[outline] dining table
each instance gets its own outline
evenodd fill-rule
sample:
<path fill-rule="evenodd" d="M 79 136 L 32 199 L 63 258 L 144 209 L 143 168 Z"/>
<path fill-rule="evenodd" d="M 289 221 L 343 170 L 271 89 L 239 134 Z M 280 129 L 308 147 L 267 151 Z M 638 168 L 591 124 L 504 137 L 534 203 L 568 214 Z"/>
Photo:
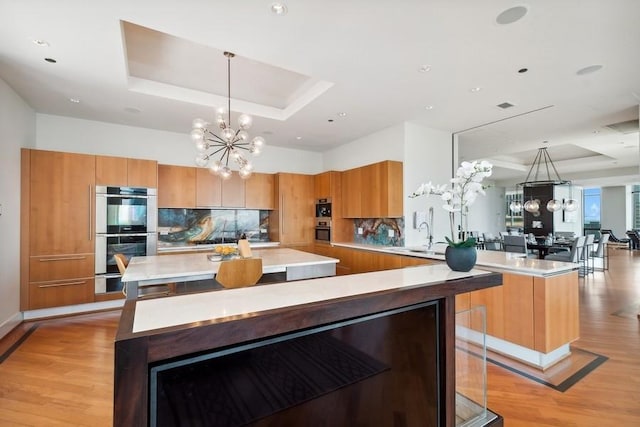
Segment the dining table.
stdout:
<path fill-rule="evenodd" d="M 565 250 L 569 249 L 573 242 L 569 240 L 565 240 L 559 241 L 557 240 L 550 244 L 543 242 L 538 241 L 534 243 L 527 241 L 527 248 L 533 250 L 537 251 L 539 259 L 543 259 L 550 253 L 555 252 L 551 250 Z"/>

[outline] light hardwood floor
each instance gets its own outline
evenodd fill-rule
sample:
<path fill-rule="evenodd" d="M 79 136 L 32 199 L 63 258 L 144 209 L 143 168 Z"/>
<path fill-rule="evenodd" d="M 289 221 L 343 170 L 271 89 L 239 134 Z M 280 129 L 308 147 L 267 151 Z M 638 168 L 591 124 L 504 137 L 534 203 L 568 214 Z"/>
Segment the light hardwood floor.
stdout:
<path fill-rule="evenodd" d="M 613 250 L 608 272 L 598 272 L 580 280 L 581 320 L 581 337 L 573 346 L 609 357 L 607 361 L 563 393 L 492 364 L 488 365 L 488 406 L 504 417 L 506 426 L 640 426 L 640 322 L 636 317 L 640 304 L 640 251 Z M 0 357 L 26 330 L 37 327 L 0 365 L 0 426 L 110 426 L 112 422 L 113 366 L 113 340 L 120 313 L 115 311 L 24 324 L 0 342 Z"/>

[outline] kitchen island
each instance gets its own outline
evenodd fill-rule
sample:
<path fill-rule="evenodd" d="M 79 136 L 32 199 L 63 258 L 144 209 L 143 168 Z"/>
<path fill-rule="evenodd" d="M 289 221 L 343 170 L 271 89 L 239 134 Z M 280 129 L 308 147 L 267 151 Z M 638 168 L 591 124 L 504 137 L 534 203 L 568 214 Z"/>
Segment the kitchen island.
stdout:
<path fill-rule="evenodd" d="M 567 357 L 571 352 L 570 343 L 579 338 L 579 307 L 578 264 L 529 258 L 525 254 L 479 250 L 476 267 L 503 274 L 503 287 L 461 294 L 456 297 L 456 311 L 462 311 L 479 306 L 486 306 L 486 342 L 487 348 L 540 369 L 545 369 Z M 423 247 L 386 247 L 348 243 L 334 243 L 334 245 L 356 250 L 398 254 L 414 257 L 443 261 L 446 245 L 436 245 L 429 254 Z M 482 337 L 476 333 L 480 328 L 480 321 L 471 316 L 460 328 L 471 340 L 481 341 Z"/>
<path fill-rule="evenodd" d="M 221 261 L 212 262 L 207 257 L 207 252 L 194 253 L 133 257 L 130 262 L 121 280 L 127 286 L 127 299 L 137 299 L 139 287 L 175 282 L 183 282 L 210 279 L 214 278 Z M 329 276 L 335 275 L 335 267 L 338 259 L 323 256 L 288 248 L 273 248 L 252 250 L 253 257 L 262 258 L 263 274 L 284 273 L 286 281 Z"/>
<path fill-rule="evenodd" d="M 346 276 L 339 276 L 147 300 L 126 300 L 115 341 L 114 400 L 114 425 L 140 426 L 155 425 L 175 425 L 170 419 L 205 418 L 205 425 L 213 425 L 235 407 L 245 408 L 240 414 L 255 413 L 239 423 L 257 420 L 258 425 L 306 425 L 312 419 L 330 426 L 357 422 L 361 425 L 391 425 L 398 416 L 408 425 L 455 426 L 455 295 L 500 285 L 501 274 L 477 270 L 466 273 L 453 272 L 443 265 L 433 265 Z M 303 386 L 311 375 L 320 389 L 303 392 L 297 401 L 286 393 L 286 383 L 281 387 L 272 383 L 274 369 L 285 377 L 294 374 L 293 385 Z M 260 403 L 265 395 L 278 394 L 278 406 L 265 411 Z M 180 404 L 165 401 L 191 395 Z M 306 357 L 295 357 L 299 349 L 307 349 Z M 273 358 L 286 357 L 288 362 L 280 365 Z M 501 419 L 495 416 L 490 422 L 501 426 Z M 324 370 L 332 371 L 332 375 L 322 376 Z M 241 372 L 251 372 L 251 381 Z M 254 363 L 269 361 L 266 367 Z M 193 378 L 185 386 L 183 378 Z M 333 371 L 347 365 L 346 371 Z M 184 386 L 189 393 L 180 393 Z"/>

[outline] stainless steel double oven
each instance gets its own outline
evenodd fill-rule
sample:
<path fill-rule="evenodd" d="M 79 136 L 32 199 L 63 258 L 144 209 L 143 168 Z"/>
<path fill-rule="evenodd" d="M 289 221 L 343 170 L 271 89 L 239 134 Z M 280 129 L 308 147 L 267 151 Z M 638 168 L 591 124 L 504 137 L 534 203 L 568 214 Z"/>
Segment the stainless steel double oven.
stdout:
<path fill-rule="evenodd" d="M 95 294 L 101 294 L 122 291 L 121 277 L 113 255 L 121 252 L 129 259 L 134 256 L 155 255 L 157 250 L 157 189 L 152 188 L 118 187 L 96 186 L 96 205 L 95 289 Z"/>

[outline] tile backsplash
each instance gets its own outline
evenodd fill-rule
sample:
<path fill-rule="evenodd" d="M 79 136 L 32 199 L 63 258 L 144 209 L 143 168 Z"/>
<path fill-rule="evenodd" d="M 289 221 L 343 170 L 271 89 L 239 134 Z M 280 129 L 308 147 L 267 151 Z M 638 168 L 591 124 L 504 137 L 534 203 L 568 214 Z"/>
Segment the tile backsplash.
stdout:
<path fill-rule="evenodd" d="M 404 218 L 368 218 L 364 219 L 354 219 L 354 243 L 367 244 L 386 246 L 404 246 Z M 362 230 L 362 234 L 358 233 L 360 227 Z"/>
<path fill-rule="evenodd" d="M 268 230 L 269 211 L 237 209 L 186 209 L 160 208 L 158 214 L 159 244 L 185 244 L 206 241 L 218 243 L 235 243 L 244 233 L 250 241 L 269 241 Z"/>

